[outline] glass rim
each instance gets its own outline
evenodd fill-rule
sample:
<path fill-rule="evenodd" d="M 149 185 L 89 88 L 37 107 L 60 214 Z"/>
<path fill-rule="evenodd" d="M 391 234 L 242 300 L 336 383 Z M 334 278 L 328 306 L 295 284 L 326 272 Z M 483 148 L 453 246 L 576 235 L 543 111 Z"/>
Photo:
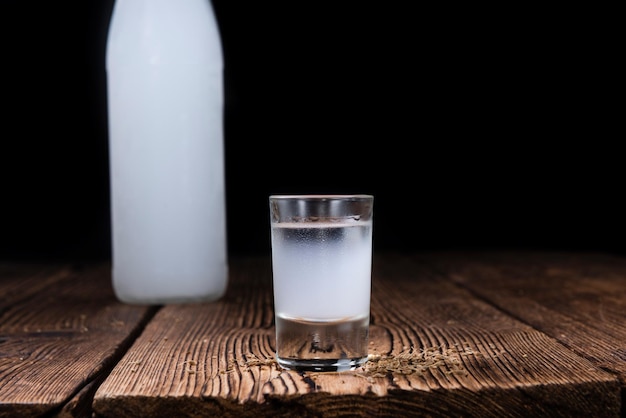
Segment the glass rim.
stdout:
<path fill-rule="evenodd" d="M 332 200 L 371 200 L 375 197 L 369 194 L 286 194 L 282 195 L 278 194 L 274 194 L 269 196 L 269 200 L 313 200 L 317 201 Z"/>

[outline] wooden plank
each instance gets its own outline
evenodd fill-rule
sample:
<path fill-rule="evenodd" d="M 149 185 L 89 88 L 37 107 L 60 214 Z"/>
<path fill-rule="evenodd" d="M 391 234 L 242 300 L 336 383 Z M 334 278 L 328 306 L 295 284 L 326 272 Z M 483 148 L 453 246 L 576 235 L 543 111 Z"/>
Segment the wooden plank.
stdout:
<path fill-rule="evenodd" d="M 107 265 L 81 267 L 77 266 L 15 265 L 3 264 L 0 268 L 0 411 L 0 417 L 37 416 L 60 410 L 66 402 L 85 389 L 111 369 L 137 331 L 150 316 L 152 308 L 123 305 L 115 300 L 110 283 L 110 269 Z M 65 412 L 75 416 L 74 412 L 90 408 L 91 398 L 82 396 L 82 404 L 76 404 Z"/>
<path fill-rule="evenodd" d="M 566 348 L 555 340 L 480 300 L 437 273 L 432 267 L 405 259 L 387 256 L 375 258 L 374 268 L 370 361 L 360 370 L 338 373 L 299 373 L 280 369 L 274 361 L 274 337 L 270 263 L 266 258 L 241 260 L 231 263 L 231 277 L 227 295 L 218 302 L 194 305 L 169 305 L 161 310 L 99 388 L 94 398 L 94 412 L 98 417 L 143 416 L 303 416 L 472 416 L 489 417 L 512 416 L 615 417 L 620 414 L 619 383 L 616 378 Z"/>
<path fill-rule="evenodd" d="M 528 252 L 524 254 L 507 252 L 494 253 L 454 254 L 433 254 L 423 257 L 423 261 L 431 263 L 458 283 L 495 306 L 551 336 L 579 355 L 590 360 L 594 365 L 617 375 L 622 384 L 623 399 L 626 400 L 626 258 L 609 254 Z M 622 412 L 626 417 L 626 408 Z"/>
<path fill-rule="evenodd" d="M 58 264 L 18 263 L 9 263 L 5 262 L 0 264 L 0 309 L 4 310 L 10 305 L 19 303 L 21 301 L 29 299 L 32 295 L 42 291 L 52 285 L 62 277 L 69 275 L 69 270 L 66 266 Z"/>

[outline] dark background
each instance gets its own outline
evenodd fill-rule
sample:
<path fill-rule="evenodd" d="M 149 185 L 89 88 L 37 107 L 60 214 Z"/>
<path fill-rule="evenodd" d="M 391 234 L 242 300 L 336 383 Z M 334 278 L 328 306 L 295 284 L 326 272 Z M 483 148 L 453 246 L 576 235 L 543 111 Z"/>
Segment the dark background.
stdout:
<path fill-rule="evenodd" d="M 230 254 L 269 254 L 268 195 L 274 193 L 370 193 L 375 195 L 375 250 L 526 249 L 586 250 L 625 253 L 623 128 L 616 121 L 623 101 L 615 76 L 623 47 L 616 48 L 617 28 L 611 21 L 615 11 L 521 6 L 425 6 L 408 2 L 272 2 L 220 0 L 213 2 L 221 32 L 225 59 L 226 95 L 225 114 L 228 241 Z M 0 50 L 2 54 L 2 143 L 0 150 L 0 259 L 109 259 L 110 250 L 105 47 L 113 0 L 48 1 L 2 0 L 0 7 Z"/>

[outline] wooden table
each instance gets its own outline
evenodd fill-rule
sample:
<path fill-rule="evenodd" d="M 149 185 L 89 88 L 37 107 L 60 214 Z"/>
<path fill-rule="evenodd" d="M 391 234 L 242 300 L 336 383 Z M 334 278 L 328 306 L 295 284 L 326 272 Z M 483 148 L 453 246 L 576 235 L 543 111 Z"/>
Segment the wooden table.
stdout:
<path fill-rule="evenodd" d="M 229 290 L 219 302 L 188 305 L 140 306 L 118 303 L 111 290 L 109 264 L 61 265 L 0 263 L 0 416 L 119 417 L 230 416 L 234 417 L 297 416 L 425 416 L 526 417 L 530 416 L 597 417 L 624 417 L 626 393 L 626 258 L 599 253 L 464 253 L 378 254 L 374 255 L 370 360 L 363 369 L 339 373 L 301 373 L 281 370 L 275 363 L 270 257 L 232 258 Z"/>

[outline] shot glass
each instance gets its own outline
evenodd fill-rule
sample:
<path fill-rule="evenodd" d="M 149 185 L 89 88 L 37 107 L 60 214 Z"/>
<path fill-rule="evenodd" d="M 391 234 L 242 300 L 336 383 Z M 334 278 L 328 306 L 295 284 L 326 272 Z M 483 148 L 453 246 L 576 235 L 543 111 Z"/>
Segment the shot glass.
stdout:
<path fill-rule="evenodd" d="M 371 285 L 373 214 L 373 195 L 273 195 L 269 197 L 270 209 L 272 267 L 276 332 L 276 359 L 280 366 L 286 369 L 302 371 L 342 371 L 354 369 L 364 364 L 368 357 Z"/>

